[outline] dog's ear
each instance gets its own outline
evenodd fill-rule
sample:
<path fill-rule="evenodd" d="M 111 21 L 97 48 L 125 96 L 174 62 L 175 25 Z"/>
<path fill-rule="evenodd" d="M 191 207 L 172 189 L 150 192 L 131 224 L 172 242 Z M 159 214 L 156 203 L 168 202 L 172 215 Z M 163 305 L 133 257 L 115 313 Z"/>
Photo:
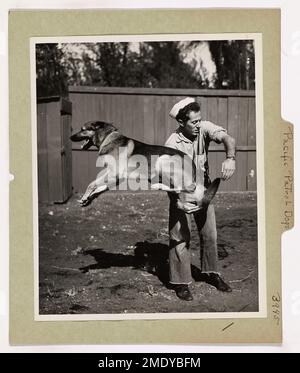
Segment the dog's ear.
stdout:
<path fill-rule="evenodd" d="M 117 126 L 116 128 L 113 122 L 111 122 L 106 123 L 110 126 L 109 127 L 115 130 L 117 130 Z"/>
<path fill-rule="evenodd" d="M 112 122 L 96 121 L 92 122 L 90 122 L 90 127 L 91 125 L 92 129 L 96 131 L 96 130 L 101 129 L 105 130 L 109 128 L 110 129 L 116 129 Z"/>
<path fill-rule="evenodd" d="M 91 122 L 91 129 L 95 131 L 102 127 L 103 126 L 103 122 L 97 121 L 93 121 L 95 122 Z"/>

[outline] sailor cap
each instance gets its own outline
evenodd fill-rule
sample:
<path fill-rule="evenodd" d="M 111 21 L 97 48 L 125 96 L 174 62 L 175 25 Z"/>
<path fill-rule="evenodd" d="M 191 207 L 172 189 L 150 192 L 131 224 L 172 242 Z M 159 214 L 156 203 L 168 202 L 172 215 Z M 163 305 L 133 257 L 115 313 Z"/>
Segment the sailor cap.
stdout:
<path fill-rule="evenodd" d="M 177 114 L 178 116 L 179 111 L 185 107 L 189 104 L 196 101 L 194 100 L 196 99 L 189 97 L 186 98 L 176 103 L 172 108 L 169 113 L 170 117 L 173 117 L 171 118 L 176 119 Z"/>

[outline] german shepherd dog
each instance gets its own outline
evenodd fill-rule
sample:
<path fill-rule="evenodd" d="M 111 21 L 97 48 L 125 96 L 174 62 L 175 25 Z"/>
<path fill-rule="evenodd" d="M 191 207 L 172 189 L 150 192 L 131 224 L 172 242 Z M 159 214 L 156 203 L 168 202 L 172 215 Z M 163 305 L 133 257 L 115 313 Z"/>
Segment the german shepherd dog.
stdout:
<path fill-rule="evenodd" d="M 80 131 L 74 134 L 70 137 L 71 141 L 76 142 L 84 141 L 81 149 L 86 150 L 93 146 L 97 147 L 98 151 L 98 161 L 102 162 L 104 168 L 93 182 L 89 184 L 84 194 L 80 200 L 81 206 L 87 206 L 100 194 L 119 185 L 124 180 L 132 178 L 146 179 L 151 185 L 151 190 L 163 190 L 171 193 L 173 199 L 176 195 L 178 208 L 188 213 L 194 212 L 200 209 L 207 207 L 217 192 L 220 182 L 220 178 L 215 179 L 207 189 L 197 182 L 197 172 L 196 167 L 192 159 L 184 153 L 178 150 L 164 146 L 146 144 L 131 138 L 122 135 L 113 124 L 100 121 L 90 121 L 83 125 Z M 134 172 L 128 173 L 128 166 L 130 162 L 141 158 L 146 161 L 147 166 L 137 168 Z"/>

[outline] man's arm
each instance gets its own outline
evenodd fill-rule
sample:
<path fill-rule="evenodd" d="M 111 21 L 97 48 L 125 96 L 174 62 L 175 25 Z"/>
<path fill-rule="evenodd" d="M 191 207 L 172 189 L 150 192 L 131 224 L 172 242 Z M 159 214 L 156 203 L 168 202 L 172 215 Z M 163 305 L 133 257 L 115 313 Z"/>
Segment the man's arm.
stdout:
<path fill-rule="evenodd" d="M 222 164 L 222 178 L 223 180 L 227 180 L 231 178 L 234 173 L 236 168 L 235 159 L 236 148 L 235 145 L 235 139 L 230 136 L 226 133 L 221 131 L 219 139 L 224 145 L 226 153 L 226 159 Z"/>

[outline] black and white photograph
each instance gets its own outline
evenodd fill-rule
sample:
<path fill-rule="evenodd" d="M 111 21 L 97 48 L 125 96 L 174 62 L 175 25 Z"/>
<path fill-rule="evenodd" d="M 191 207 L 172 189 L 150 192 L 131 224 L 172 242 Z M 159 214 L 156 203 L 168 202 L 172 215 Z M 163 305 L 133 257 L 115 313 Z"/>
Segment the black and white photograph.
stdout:
<path fill-rule="evenodd" d="M 66 38 L 31 38 L 31 53 L 33 153 L 35 200 L 35 316 L 37 320 L 66 319 L 74 320 L 125 319 L 264 317 L 265 313 L 265 271 L 264 216 L 264 156 L 263 141 L 262 46 L 259 34 L 217 34 L 213 35 L 160 35 Z"/>

